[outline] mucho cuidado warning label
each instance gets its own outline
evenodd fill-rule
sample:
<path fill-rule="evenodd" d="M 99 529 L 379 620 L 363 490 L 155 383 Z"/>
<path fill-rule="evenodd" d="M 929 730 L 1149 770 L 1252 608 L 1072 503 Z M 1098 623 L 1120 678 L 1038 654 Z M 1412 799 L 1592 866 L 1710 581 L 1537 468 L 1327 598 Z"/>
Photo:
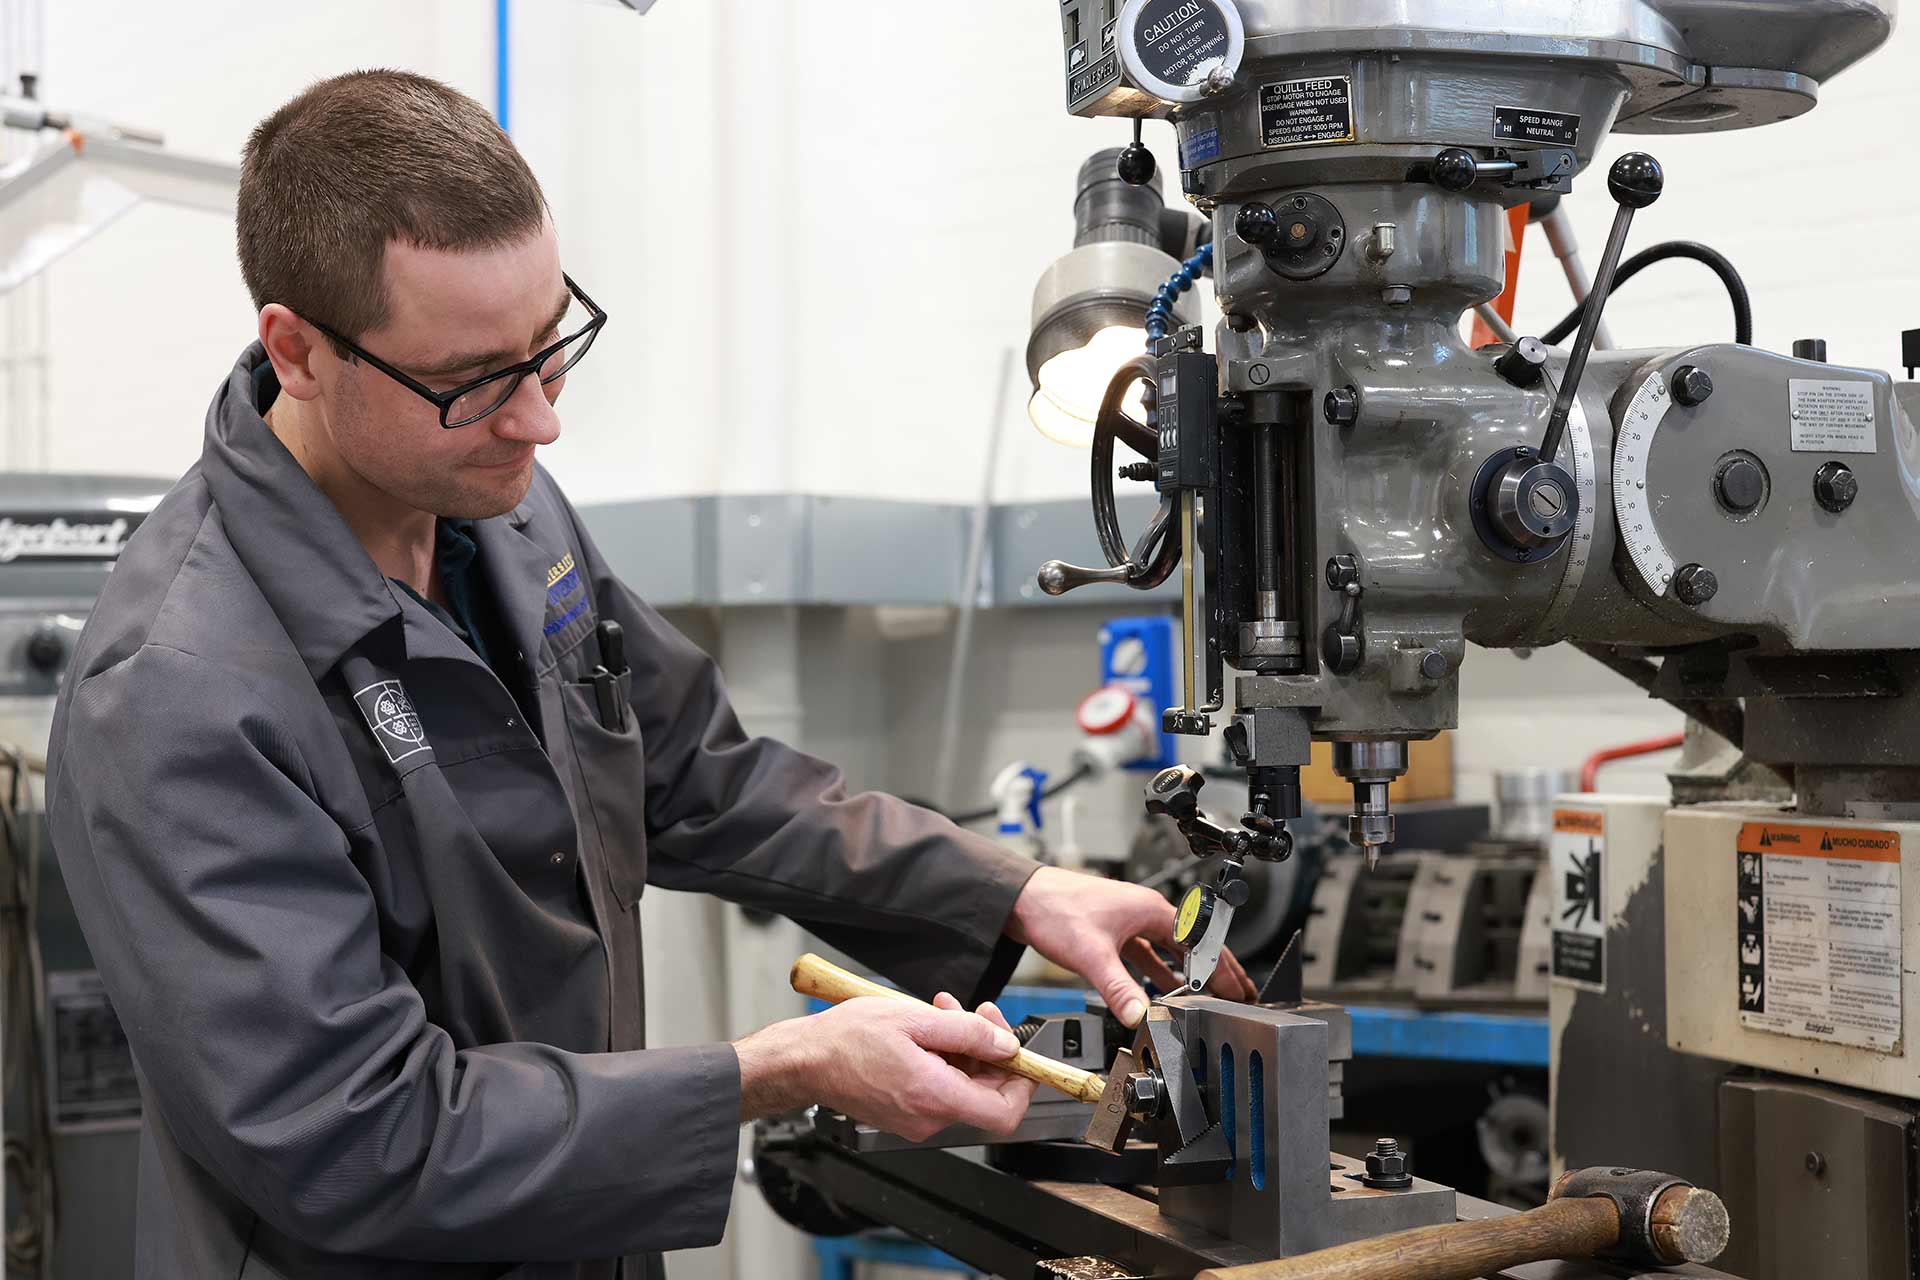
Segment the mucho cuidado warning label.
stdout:
<path fill-rule="evenodd" d="M 1737 998 L 1743 1027 L 1886 1052 L 1899 1052 L 1902 1036 L 1902 933 L 1900 836 L 1887 830 L 1750 821 L 1742 825 L 1736 842 Z"/>

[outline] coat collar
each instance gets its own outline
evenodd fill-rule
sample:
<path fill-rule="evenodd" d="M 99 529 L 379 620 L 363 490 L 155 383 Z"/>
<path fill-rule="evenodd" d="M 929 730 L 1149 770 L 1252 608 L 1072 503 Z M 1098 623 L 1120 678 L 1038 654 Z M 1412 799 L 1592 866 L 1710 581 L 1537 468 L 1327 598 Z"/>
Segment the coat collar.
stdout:
<path fill-rule="evenodd" d="M 285 627 L 310 674 L 318 681 L 370 632 L 396 619 L 404 619 L 402 638 L 410 657 L 473 657 L 462 643 L 392 585 L 336 509 L 279 440 L 255 406 L 255 372 L 266 360 L 264 348 L 255 342 L 242 355 L 209 410 L 201 465 L 231 546 Z M 548 665 L 542 631 L 545 602 L 545 572 L 556 556 L 524 533 L 535 512 L 525 500 L 507 515 L 474 523 L 483 569 L 510 635 L 536 670 Z"/>
<path fill-rule="evenodd" d="M 201 465 L 230 544 L 286 629 L 310 673 L 318 681 L 361 637 L 402 614 L 397 594 L 338 511 L 286 449 L 256 408 L 254 371 L 267 360 L 264 349 L 257 341 L 243 353 L 209 410 Z"/>

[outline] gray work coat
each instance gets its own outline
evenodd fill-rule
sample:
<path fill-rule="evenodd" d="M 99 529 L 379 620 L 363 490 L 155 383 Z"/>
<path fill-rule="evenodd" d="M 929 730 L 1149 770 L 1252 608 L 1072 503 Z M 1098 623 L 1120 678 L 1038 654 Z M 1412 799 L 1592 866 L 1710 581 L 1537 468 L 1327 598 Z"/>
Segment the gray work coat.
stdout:
<path fill-rule="evenodd" d="M 475 526 L 480 563 L 515 651 L 504 683 L 447 626 L 387 579 L 262 419 L 254 393 L 257 344 L 245 354 L 209 410 L 203 456 L 132 537 L 89 621 L 56 706 L 46 790 L 51 837 L 88 942 L 131 1043 L 144 1093 L 136 1273 L 142 1277 L 607 1277 L 642 1274 L 642 1255 L 718 1242 L 734 1185 L 740 1092 L 737 1057 L 727 1044 L 645 1050 L 638 900 L 645 884 L 697 889 L 789 916 L 910 988 L 975 996 L 1003 981 L 1017 955 L 1001 929 L 1032 864 L 895 798 L 847 794 L 832 767 L 740 729 L 714 664 L 610 573 L 567 500 L 543 471 L 519 508 Z M 603 617 L 625 628 L 627 728 L 605 727 L 589 686 Z"/>

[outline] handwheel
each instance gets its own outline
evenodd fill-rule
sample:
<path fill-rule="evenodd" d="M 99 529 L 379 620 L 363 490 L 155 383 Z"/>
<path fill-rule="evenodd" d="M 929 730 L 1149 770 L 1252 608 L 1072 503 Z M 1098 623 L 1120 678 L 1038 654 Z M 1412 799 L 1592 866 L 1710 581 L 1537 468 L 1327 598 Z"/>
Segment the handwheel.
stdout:
<path fill-rule="evenodd" d="M 1154 362 L 1144 354 L 1123 365 L 1110 382 L 1096 417 L 1091 455 L 1090 482 L 1096 532 L 1109 567 L 1103 570 L 1089 569 L 1054 560 L 1042 566 L 1037 577 L 1042 590 L 1053 597 L 1091 583 L 1115 583 L 1146 591 L 1163 584 L 1180 561 L 1180 542 L 1174 534 L 1176 508 L 1172 495 L 1163 495 L 1159 507 L 1131 550 L 1120 528 L 1114 490 L 1114 441 L 1122 441 L 1154 467 L 1158 463 L 1158 438 L 1153 428 L 1130 417 L 1123 408 L 1126 396 L 1137 381 L 1146 384 L 1145 400 L 1151 417 L 1154 394 Z"/>

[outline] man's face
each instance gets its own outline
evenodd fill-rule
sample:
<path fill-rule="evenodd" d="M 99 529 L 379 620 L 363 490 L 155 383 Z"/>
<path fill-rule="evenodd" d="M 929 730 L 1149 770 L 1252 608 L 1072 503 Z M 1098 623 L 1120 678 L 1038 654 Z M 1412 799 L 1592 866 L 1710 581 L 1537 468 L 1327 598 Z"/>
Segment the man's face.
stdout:
<path fill-rule="evenodd" d="M 367 483 L 408 506 L 443 517 L 482 519 L 506 513 L 523 499 L 531 483 L 535 447 L 557 440 L 560 428 L 553 407 L 566 378 L 543 387 L 536 376 L 525 377 L 506 404 L 475 424 L 444 430 L 435 406 L 381 371 L 359 360 L 338 361 L 328 346 L 324 351 L 328 428 L 338 457 Z M 449 390 L 528 357 L 586 324 L 587 317 L 564 285 L 554 231 L 550 223 L 526 240 L 496 249 L 457 252 L 426 249 L 395 241 L 386 250 L 385 275 L 392 311 L 385 326 L 355 337 L 357 344 L 436 391 Z"/>

